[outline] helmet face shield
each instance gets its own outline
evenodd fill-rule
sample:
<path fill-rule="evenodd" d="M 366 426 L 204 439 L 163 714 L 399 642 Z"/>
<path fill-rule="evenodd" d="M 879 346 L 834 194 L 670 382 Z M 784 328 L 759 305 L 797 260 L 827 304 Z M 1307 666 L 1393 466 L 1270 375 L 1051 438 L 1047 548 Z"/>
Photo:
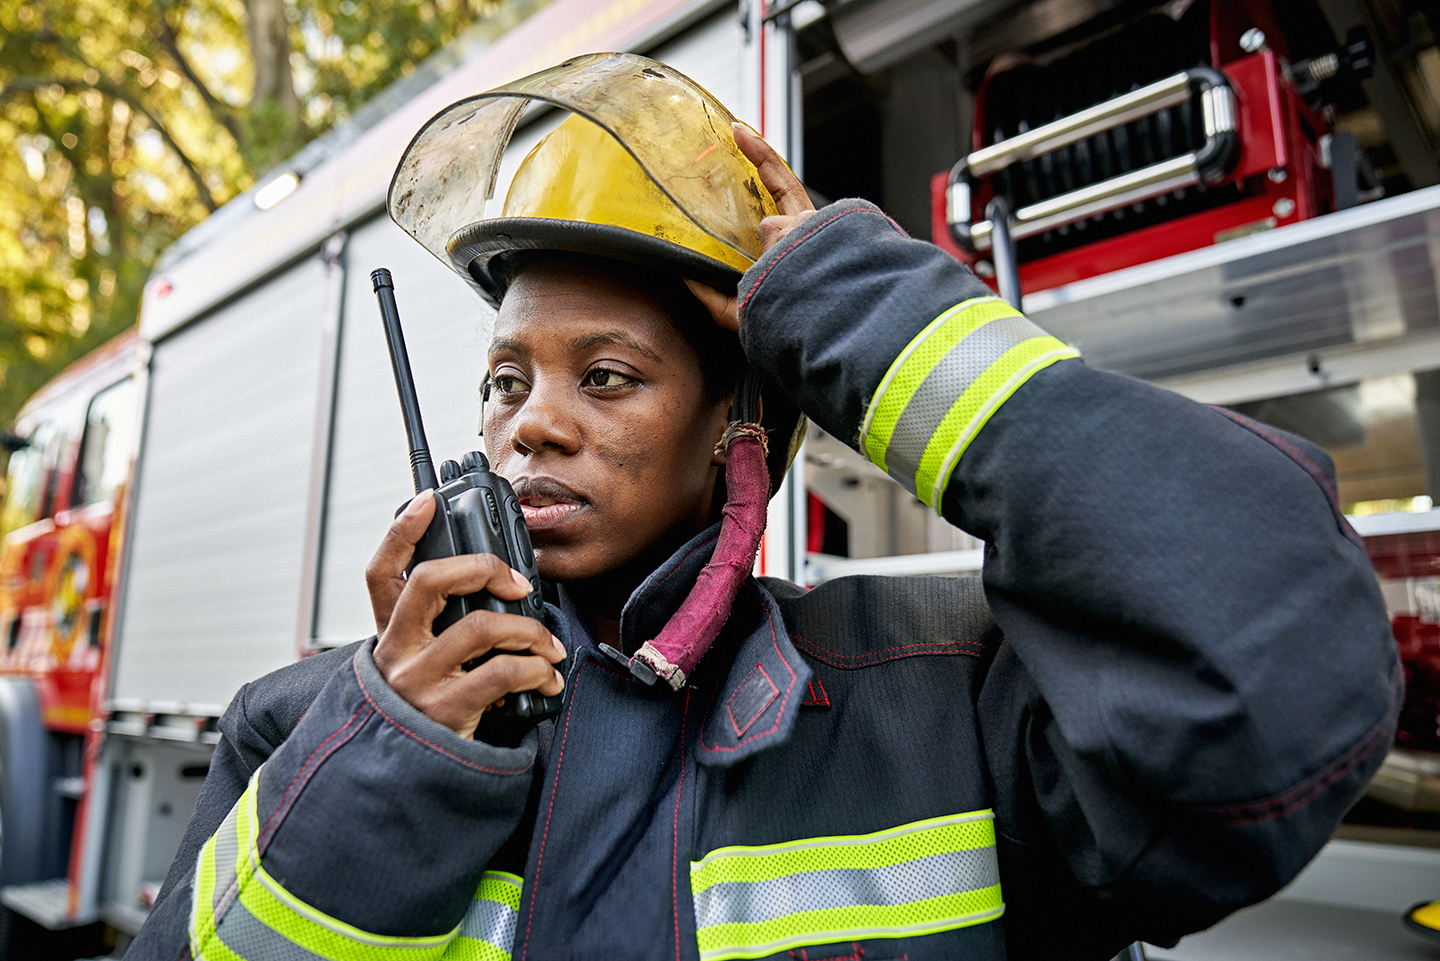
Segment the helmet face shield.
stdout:
<path fill-rule="evenodd" d="M 677 214 L 721 249 L 704 252 L 739 272 L 760 256 L 758 224 L 777 210 L 753 167 L 736 145 L 731 128 L 734 116 L 702 87 L 666 65 L 633 54 L 588 54 L 446 108 L 422 128 L 405 152 L 388 192 L 388 208 L 394 221 L 441 260 L 465 271 L 467 230 L 486 219 L 486 203 L 493 198 L 500 164 L 522 113 L 532 101 L 544 102 L 577 114 L 603 130 L 654 185 L 667 210 L 656 210 L 657 226 L 645 232 L 657 240 L 669 240 Z M 619 163 L 599 161 L 592 175 L 603 184 L 606 177 L 621 177 Z M 551 201 L 542 216 L 562 221 L 584 219 L 564 216 L 564 204 Z M 505 217 L 527 217 L 527 211 L 506 209 Z M 678 241 L 692 251 L 702 245 Z"/>

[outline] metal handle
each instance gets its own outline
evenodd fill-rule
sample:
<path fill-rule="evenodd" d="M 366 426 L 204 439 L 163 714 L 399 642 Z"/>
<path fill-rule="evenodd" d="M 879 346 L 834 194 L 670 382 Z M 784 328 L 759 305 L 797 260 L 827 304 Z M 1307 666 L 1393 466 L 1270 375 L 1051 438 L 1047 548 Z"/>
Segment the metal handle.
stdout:
<path fill-rule="evenodd" d="M 1023 162 L 1166 108 L 1179 105 L 1191 97 L 1189 72 L 1182 72 L 1010 138 L 970 154 L 966 161 L 972 178 L 983 177 L 1019 162 Z"/>
<path fill-rule="evenodd" d="M 994 225 L 988 220 L 971 224 L 971 184 L 979 178 L 1183 102 L 1191 96 L 1190 84 L 1200 84 L 1200 108 L 1207 143 L 1198 150 L 1015 210 L 1011 226 L 1011 238 L 1017 240 L 1203 182 L 1215 182 L 1223 177 L 1232 156 L 1237 126 L 1234 95 L 1222 73 L 1203 67 L 1186 71 L 970 154 L 952 168 L 947 193 L 947 218 L 954 240 L 978 251 L 991 248 Z"/>

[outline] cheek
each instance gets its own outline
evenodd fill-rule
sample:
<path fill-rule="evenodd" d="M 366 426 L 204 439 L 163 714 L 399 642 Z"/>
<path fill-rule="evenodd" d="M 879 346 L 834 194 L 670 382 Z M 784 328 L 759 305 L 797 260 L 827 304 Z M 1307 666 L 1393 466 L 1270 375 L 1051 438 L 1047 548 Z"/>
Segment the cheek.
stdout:
<path fill-rule="evenodd" d="M 629 426 L 606 433 L 592 441 L 592 450 L 598 459 L 614 468 L 631 481 L 639 481 L 653 469 L 656 459 L 655 445 L 665 443 L 664 439 L 656 436 L 648 426 Z"/>

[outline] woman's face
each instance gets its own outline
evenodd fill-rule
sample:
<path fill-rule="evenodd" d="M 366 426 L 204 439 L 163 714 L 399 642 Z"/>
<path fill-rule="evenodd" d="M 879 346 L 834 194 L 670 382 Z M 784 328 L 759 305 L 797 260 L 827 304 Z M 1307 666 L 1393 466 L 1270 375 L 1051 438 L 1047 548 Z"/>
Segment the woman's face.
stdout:
<path fill-rule="evenodd" d="M 599 261 L 555 256 L 524 269 L 510 287 L 497 318 L 488 358 L 492 385 L 485 423 L 486 448 L 495 470 L 512 482 L 525 514 L 542 578 L 560 581 L 587 579 L 610 573 L 648 553 L 667 554 L 707 525 L 720 458 L 713 453 L 728 416 L 728 399 L 709 400 L 697 354 L 676 329 L 662 299 L 639 284 L 619 279 Z"/>

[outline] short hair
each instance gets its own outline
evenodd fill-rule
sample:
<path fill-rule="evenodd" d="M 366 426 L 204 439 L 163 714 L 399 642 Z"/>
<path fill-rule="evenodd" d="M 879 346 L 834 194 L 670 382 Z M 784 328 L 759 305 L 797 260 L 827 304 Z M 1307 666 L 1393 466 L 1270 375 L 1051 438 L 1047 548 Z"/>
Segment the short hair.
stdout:
<path fill-rule="evenodd" d="M 718 325 L 707 309 L 688 288 L 680 272 L 661 266 L 641 265 L 588 254 L 540 250 L 523 250 L 507 254 L 502 265 L 492 265 L 492 270 L 507 291 L 512 281 L 525 270 L 540 264 L 555 261 L 582 261 L 627 285 L 644 290 L 657 299 L 677 331 L 697 355 L 707 400 L 713 403 L 732 395 L 745 363 L 745 357 L 738 336 Z"/>

